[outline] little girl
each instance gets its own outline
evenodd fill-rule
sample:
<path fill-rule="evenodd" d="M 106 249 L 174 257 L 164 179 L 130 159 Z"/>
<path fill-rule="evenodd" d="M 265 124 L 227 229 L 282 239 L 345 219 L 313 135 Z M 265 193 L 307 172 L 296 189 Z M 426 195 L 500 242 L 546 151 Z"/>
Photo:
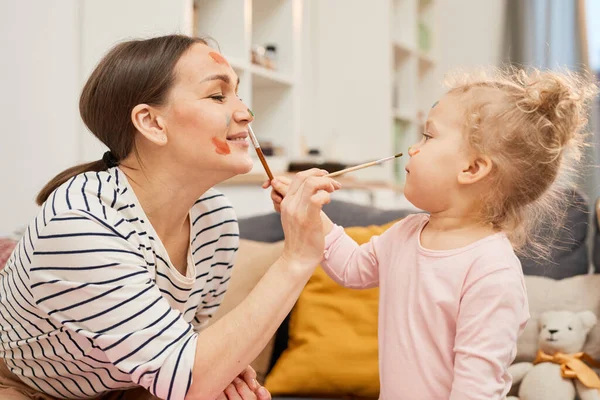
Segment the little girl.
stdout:
<path fill-rule="evenodd" d="M 527 295 L 520 263 L 513 249 L 520 250 L 528 241 L 533 223 L 542 219 L 540 211 L 556 211 L 556 179 L 580 151 L 590 103 L 597 88 L 585 78 L 570 74 L 534 71 L 529 73 L 510 70 L 478 75 L 461 75 L 451 83 L 449 92 L 430 110 L 421 141 L 410 148 L 404 194 L 410 202 L 427 213 L 412 215 L 397 223 L 383 234 L 360 246 L 324 216 L 327 234 L 322 268 L 339 284 L 352 288 L 380 287 L 379 322 L 379 343 L 381 400 L 430 400 L 503 399 L 511 387 L 511 377 L 506 370 L 516 355 L 517 339 L 529 318 Z M 287 193 L 287 179 L 274 179 L 272 197 L 276 208 L 287 205 L 278 193 Z"/>

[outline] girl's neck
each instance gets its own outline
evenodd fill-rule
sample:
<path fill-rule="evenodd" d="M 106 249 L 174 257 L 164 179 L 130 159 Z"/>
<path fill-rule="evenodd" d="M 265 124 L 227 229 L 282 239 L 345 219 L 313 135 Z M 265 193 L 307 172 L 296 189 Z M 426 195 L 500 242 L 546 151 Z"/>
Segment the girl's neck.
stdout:
<path fill-rule="evenodd" d="M 421 243 L 423 247 L 432 250 L 449 250 L 463 247 L 489 236 L 498 233 L 491 224 L 482 222 L 477 216 L 469 213 L 453 213 L 448 211 L 439 213 L 431 213 L 428 223 L 424 228 L 421 234 Z"/>

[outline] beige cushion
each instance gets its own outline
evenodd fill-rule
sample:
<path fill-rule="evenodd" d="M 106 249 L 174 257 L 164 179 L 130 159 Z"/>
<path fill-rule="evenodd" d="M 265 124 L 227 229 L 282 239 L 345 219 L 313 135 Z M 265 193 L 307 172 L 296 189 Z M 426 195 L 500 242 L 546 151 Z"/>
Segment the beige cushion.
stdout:
<path fill-rule="evenodd" d="M 267 243 L 251 241 L 242 239 L 240 243 L 236 258 L 231 280 L 228 290 L 218 311 L 213 318 L 213 322 L 217 320 L 231 310 L 245 298 L 279 256 L 283 249 L 283 241 L 274 243 Z M 256 370 L 259 382 L 263 383 L 269 366 L 274 344 L 274 336 L 269 343 L 257 358 L 251 365 Z"/>
<path fill-rule="evenodd" d="M 531 318 L 518 342 L 517 361 L 533 361 L 538 348 L 538 321 L 541 314 L 547 311 L 564 310 L 576 312 L 586 310 L 592 310 L 600 319 L 600 275 L 581 275 L 559 280 L 536 276 L 525 276 L 525 283 L 527 288 Z M 596 359 L 600 358 L 600 323 L 590 331 L 584 350 Z"/>

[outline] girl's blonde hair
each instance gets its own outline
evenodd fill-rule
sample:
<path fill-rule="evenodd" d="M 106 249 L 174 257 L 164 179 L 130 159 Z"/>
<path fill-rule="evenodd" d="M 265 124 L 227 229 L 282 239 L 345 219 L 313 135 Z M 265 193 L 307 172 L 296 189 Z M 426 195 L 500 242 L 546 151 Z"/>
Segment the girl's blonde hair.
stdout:
<path fill-rule="evenodd" d="M 465 133 L 474 151 L 489 156 L 493 164 L 489 185 L 490 190 L 482 195 L 482 217 L 484 221 L 507 233 L 516 250 L 543 257 L 551 250 L 546 242 L 536 241 L 535 234 L 539 232 L 540 223 L 546 233 L 548 227 L 559 227 L 566 211 L 563 192 L 557 182 L 559 178 L 576 169 L 585 143 L 585 133 L 591 104 L 598 91 L 591 75 L 583 73 L 542 71 L 534 69 L 526 70 L 512 67 L 504 69 L 482 70 L 477 73 L 456 73 L 448 78 L 449 93 L 460 96 L 466 103 Z"/>

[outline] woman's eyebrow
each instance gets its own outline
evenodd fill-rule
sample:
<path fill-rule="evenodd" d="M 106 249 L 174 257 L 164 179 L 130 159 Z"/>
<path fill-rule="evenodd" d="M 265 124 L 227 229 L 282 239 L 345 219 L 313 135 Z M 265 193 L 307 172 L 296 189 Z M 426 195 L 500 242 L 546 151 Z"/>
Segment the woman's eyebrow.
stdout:
<path fill-rule="evenodd" d="M 214 75 L 211 75 L 203 79 L 200 83 L 203 83 L 209 81 L 220 80 L 227 84 L 231 84 L 231 79 L 228 75 L 224 74 L 218 74 Z M 240 81 L 239 77 L 238 77 L 236 85 L 236 87 L 239 85 Z"/>

